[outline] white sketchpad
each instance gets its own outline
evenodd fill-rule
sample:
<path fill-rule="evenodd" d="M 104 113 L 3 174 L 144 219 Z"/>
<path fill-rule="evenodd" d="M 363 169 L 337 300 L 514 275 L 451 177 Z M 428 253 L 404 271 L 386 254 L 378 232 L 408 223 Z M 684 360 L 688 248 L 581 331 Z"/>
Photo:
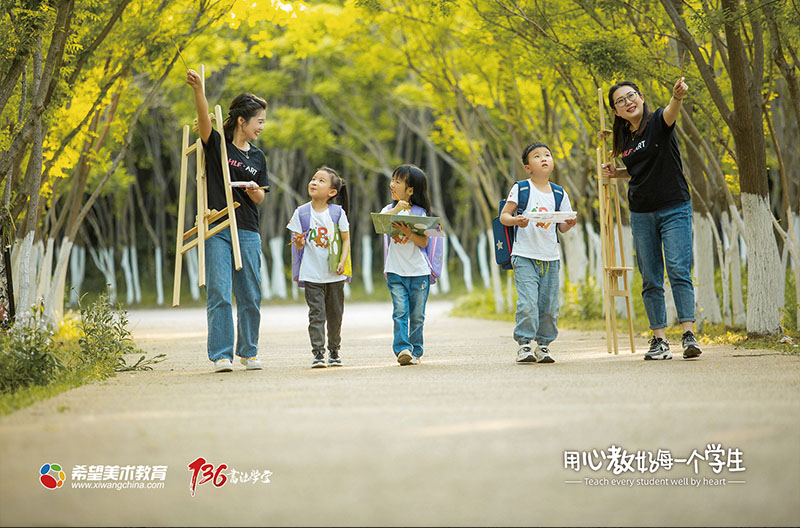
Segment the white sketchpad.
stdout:
<path fill-rule="evenodd" d="M 530 220 L 541 222 L 547 222 L 564 223 L 565 221 L 577 218 L 577 212 L 572 211 L 570 212 L 564 212 L 558 211 L 556 212 L 530 212 L 523 215 Z"/>

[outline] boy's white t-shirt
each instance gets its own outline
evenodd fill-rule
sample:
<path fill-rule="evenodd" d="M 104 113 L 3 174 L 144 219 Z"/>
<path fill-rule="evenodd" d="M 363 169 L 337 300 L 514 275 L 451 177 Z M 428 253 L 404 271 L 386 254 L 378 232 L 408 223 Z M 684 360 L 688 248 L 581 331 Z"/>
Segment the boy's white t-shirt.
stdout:
<path fill-rule="evenodd" d="M 538 222 L 530 221 L 526 228 L 518 227 L 512 252 L 512 256 L 517 256 L 544 261 L 554 261 L 560 259 L 556 230 L 557 223 L 551 222 Z M 527 206 L 523 213 L 536 212 L 555 212 L 555 195 L 551 192 L 545 193 L 538 190 L 529 178 L 530 192 Z M 568 195 L 565 190 L 559 211 L 571 213 L 572 210 Z M 507 201 L 517 203 L 519 186 L 514 184 L 508 196 Z"/>
<path fill-rule="evenodd" d="M 407 237 L 400 234 L 390 237 L 388 252 L 385 262 L 384 273 L 394 273 L 401 276 L 408 277 L 414 277 L 430 275 L 431 271 L 424 256 L 417 245 Z M 387 213 L 393 206 L 389 204 L 381 210 L 381 213 Z M 409 211 L 404 211 L 395 214 L 411 216 Z"/>
<path fill-rule="evenodd" d="M 330 242 L 333 238 L 334 230 L 333 220 L 328 209 L 322 212 L 317 212 L 311 207 L 309 222 L 309 231 L 305 238 L 305 246 L 298 277 L 300 281 L 315 283 L 331 283 L 346 280 L 345 275 L 339 275 L 334 271 L 329 271 L 328 259 Z M 286 228 L 295 233 L 303 233 L 299 217 L 299 207 L 294 213 Z M 349 222 L 343 210 L 338 223 L 339 231 L 344 232 L 349 232 Z"/>

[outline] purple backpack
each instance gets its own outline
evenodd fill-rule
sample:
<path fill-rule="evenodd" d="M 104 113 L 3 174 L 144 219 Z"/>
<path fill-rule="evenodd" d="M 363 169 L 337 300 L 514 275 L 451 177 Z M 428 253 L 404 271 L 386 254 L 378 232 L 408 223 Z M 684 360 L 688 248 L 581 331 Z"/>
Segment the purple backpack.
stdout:
<path fill-rule="evenodd" d="M 443 264 L 443 240 L 439 237 L 428 236 L 428 245 L 424 248 L 418 247 L 422 253 L 431 271 L 429 278 L 431 284 L 435 284 L 437 279 L 441 276 Z M 420 206 L 412 205 L 410 211 L 411 215 L 416 216 L 426 216 L 426 210 Z M 390 241 L 390 237 L 388 234 L 384 236 L 384 264 L 387 260 Z"/>
<path fill-rule="evenodd" d="M 304 249 L 298 250 L 292 242 L 292 272 L 293 280 L 297 282 L 299 288 L 303 288 L 305 283 L 299 280 L 299 275 Z M 302 233 L 308 232 L 310 227 L 311 201 L 298 207 L 298 214 L 301 226 Z M 328 204 L 328 210 L 333 222 L 334 227 L 338 229 L 338 223 L 343 210 L 341 206 L 336 204 Z M 351 276 L 346 276 L 345 282 L 350 282 Z"/>

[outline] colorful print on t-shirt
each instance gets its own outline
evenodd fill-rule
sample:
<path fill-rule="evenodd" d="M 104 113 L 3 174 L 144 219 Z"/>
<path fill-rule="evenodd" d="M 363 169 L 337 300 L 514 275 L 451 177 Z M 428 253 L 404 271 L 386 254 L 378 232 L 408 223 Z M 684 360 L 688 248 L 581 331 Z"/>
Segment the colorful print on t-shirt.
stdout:
<path fill-rule="evenodd" d="M 316 246 L 326 249 L 329 247 L 330 242 L 328 236 L 328 228 L 320 226 L 316 226 L 311 228 L 308 236 L 309 241 L 314 242 Z"/>

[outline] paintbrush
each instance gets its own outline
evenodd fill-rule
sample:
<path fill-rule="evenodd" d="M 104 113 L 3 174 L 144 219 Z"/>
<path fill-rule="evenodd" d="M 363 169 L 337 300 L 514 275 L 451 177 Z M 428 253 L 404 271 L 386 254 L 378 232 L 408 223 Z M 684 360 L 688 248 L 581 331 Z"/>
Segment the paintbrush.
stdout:
<path fill-rule="evenodd" d="M 182 54 L 180 49 L 173 39 L 170 36 L 170 39 L 173 43 L 176 48 L 177 51 L 180 58 L 184 64 L 187 70 L 189 70 L 190 69 L 187 63 Z"/>
<path fill-rule="evenodd" d="M 310 229 L 304 233 L 300 234 L 297 234 L 293 236 L 291 241 L 287 244 L 287 247 L 293 244 L 297 241 L 305 237 L 310 231 Z"/>

